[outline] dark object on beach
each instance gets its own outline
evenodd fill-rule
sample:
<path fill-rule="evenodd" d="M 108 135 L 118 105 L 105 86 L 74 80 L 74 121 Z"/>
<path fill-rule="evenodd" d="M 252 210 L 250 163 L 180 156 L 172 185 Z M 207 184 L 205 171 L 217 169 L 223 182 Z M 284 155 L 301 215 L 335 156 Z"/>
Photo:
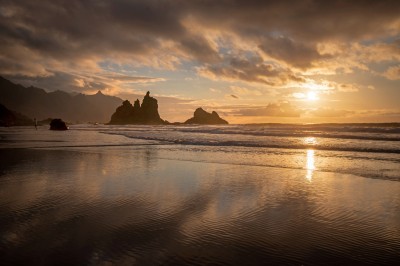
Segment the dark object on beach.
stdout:
<path fill-rule="evenodd" d="M 65 122 L 61 119 L 53 119 L 50 123 L 50 130 L 68 130 L 68 127 L 67 127 Z"/>
<path fill-rule="evenodd" d="M 0 126 L 6 127 L 13 126 L 28 126 L 32 125 L 32 120 L 29 118 L 21 114 L 14 111 L 10 110 L 4 106 L 5 105 L 0 104 Z"/>
<path fill-rule="evenodd" d="M 112 116 L 109 124 L 113 125 L 134 124 L 166 124 L 167 122 L 161 119 L 158 110 L 158 104 L 156 99 L 150 96 L 150 92 L 148 91 L 143 100 L 141 106 L 138 99 L 135 101 L 133 106 L 128 100 L 125 100 L 122 105 L 117 108 L 115 112 Z"/>
<path fill-rule="evenodd" d="M 197 108 L 194 113 L 194 117 L 189 119 L 184 123 L 187 124 L 227 124 L 229 123 L 225 120 L 219 117 L 219 115 L 214 111 L 211 113 L 209 113 L 205 111 L 201 108 Z"/>

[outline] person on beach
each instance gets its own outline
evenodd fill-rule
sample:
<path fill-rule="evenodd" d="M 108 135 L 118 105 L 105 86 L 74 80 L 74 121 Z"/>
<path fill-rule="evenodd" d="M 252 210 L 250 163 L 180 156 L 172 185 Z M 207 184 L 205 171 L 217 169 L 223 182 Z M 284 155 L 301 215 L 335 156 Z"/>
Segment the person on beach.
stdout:
<path fill-rule="evenodd" d="M 34 118 L 34 124 L 36 131 L 37 129 L 37 120 L 38 119 Z"/>

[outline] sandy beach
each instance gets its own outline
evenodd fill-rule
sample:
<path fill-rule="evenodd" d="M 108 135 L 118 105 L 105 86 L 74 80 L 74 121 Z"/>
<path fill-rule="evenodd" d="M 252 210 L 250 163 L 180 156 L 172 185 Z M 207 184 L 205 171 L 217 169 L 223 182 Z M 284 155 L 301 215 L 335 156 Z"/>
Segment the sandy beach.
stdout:
<path fill-rule="evenodd" d="M 72 132 L 69 137 L 79 139 L 81 145 L 59 142 L 59 136 L 47 131 L 42 134 L 53 134 L 52 147 L 45 146 L 50 142 L 31 141 L 23 144 L 11 141 L 3 130 L 2 137 L 0 180 L 0 249 L 3 264 L 12 265 L 28 264 L 43 265 L 149 265 L 206 264 L 243 265 L 278 264 L 332 265 L 355 264 L 385 265 L 396 264 L 400 256 L 400 182 L 332 172 L 211 162 L 205 159 L 215 157 L 211 149 L 191 150 L 186 146 L 158 145 L 154 143 L 128 144 L 125 137 L 102 134 L 95 131 Z M 103 135 L 102 146 L 90 144 L 90 140 Z M 233 162 L 239 160 L 235 154 L 227 154 Z M 186 158 L 178 158 L 179 148 Z"/>

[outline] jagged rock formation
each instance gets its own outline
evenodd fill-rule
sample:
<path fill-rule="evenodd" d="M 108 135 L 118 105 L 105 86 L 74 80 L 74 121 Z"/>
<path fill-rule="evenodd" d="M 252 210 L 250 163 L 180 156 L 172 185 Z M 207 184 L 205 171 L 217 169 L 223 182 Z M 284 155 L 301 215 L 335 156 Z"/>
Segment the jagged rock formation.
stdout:
<path fill-rule="evenodd" d="M 156 99 L 150 96 L 150 92 L 147 92 L 143 100 L 141 106 L 138 99 L 135 101 L 133 106 L 128 100 L 124 101 L 122 105 L 117 108 L 115 112 L 111 117 L 109 124 L 115 125 L 130 124 L 165 124 L 166 122 L 160 118 L 158 111 L 158 104 Z"/>
<path fill-rule="evenodd" d="M 189 119 L 184 123 L 187 124 L 227 124 L 229 123 L 225 120 L 219 117 L 219 115 L 214 111 L 211 113 L 209 113 L 205 111 L 201 108 L 197 108 L 194 113 L 194 117 Z"/>
<path fill-rule="evenodd" d="M 5 127 L 12 126 L 30 126 L 28 125 L 34 126 L 34 124 L 33 120 L 23 115 L 8 109 L 4 105 L 0 104 L 0 126 L 7 126 Z"/>
<path fill-rule="evenodd" d="M 111 122 L 110 120 L 109 124 L 117 124 L 115 125 L 122 124 L 133 124 L 138 122 L 138 111 L 140 110 L 140 106 L 138 107 L 136 103 L 138 101 L 135 101 L 135 105 L 133 107 L 132 104 L 127 100 L 125 100 L 122 104 L 121 106 L 117 107 L 116 111 L 115 112 L 111 117 Z"/>
<path fill-rule="evenodd" d="M 34 87 L 26 87 L 14 83 L 0 76 L 0 99 L 2 104 L 15 111 L 24 114 L 29 114 L 36 118 L 40 121 L 49 117 L 61 117 L 67 121 L 78 123 L 81 122 L 99 122 L 104 123 L 109 120 L 109 115 L 121 104 L 122 99 L 112 96 L 105 95 L 99 91 L 95 94 L 91 95 L 80 94 L 73 94 L 58 90 L 59 91 L 47 92 L 42 89 Z"/>
<path fill-rule="evenodd" d="M 50 130 L 68 130 L 68 128 L 65 122 L 61 119 L 53 119 L 50 123 Z"/>

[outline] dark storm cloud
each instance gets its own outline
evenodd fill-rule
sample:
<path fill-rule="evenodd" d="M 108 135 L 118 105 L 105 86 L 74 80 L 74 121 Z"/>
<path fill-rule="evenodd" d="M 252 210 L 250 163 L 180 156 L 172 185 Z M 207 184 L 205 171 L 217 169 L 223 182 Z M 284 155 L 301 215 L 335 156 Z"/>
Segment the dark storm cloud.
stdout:
<path fill-rule="evenodd" d="M 301 77 L 284 67 L 276 67 L 268 63 L 241 59 L 230 50 L 230 60 L 205 36 L 210 32 L 217 32 L 222 39 L 227 34 L 264 54 L 263 58 L 273 58 L 290 66 L 305 69 L 313 67 L 318 61 L 328 59 L 330 55 L 321 55 L 317 48 L 319 42 L 339 41 L 344 43 L 364 41 L 399 34 L 400 1 L 319 1 L 305 0 L 301 1 L 227 0 L 223 1 L 203 0 L 186 1 L 182 0 L 170 1 L 154 0 L 140 1 L 117 0 L 113 1 L 95 0 L 48 0 L 38 1 L 24 0 L 4 1 L 0 2 L 0 74 L 15 74 L 35 76 L 49 76 L 58 71 L 80 70 L 93 71 L 87 68 L 95 68 L 101 60 L 128 61 L 150 66 L 177 65 L 183 60 L 194 60 L 200 64 L 200 68 L 217 76 L 246 81 L 263 83 L 272 86 L 296 79 L 301 81 Z M 189 22 L 200 27 L 190 27 Z M 239 43 L 232 43 L 234 48 Z"/>
<path fill-rule="evenodd" d="M 316 45 L 308 45 L 304 43 L 300 42 L 296 42 L 292 39 L 280 36 L 281 37 L 274 38 L 272 37 L 264 38 L 262 42 L 259 46 L 262 51 L 266 54 L 276 59 L 281 60 L 287 63 L 296 67 L 305 68 L 310 67 L 313 61 L 326 57 L 319 54 L 315 46 Z"/>
<path fill-rule="evenodd" d="M 204 1 L 190 1 L 194 8 L 191 10 L 208 24 L 219 25 L 232 28 L 244 34 L 259 36 L 268 33 L 273 32 L 277 34 L 287 35 L 304 40 L 312 41 L 325 39 L 342 38 L 353 40 L 363 37 L 368 37 L 374 34 L 385 34 L 386 25 L 398 20 L 398 15 L 400 11 L 400 2 L 395 0 L 381 1 L 368 0 L 344 1 L 339 0 L 333 1 L 306 0 L 280 1 L 256 0 L 247 0 L 217 1 L 208 0 Z"/>
<path fill-rule="evenodd" d="M 179 36 L 184 30 L 173 14 L 171 8 L 165 8 L 161 5 L 157 5 L 145 2 L 135 1 L 43 1 L 36 2 L 28 1 L 15 1 L 1 7 L 5 10 L 9 9 L 10 15 L 2 18 L 1 23 L 2 38 L 11 40 L 15 43 L 49 56 L 57 58 L 89 56 L 104 52 L 109 53 L 115 52 L 132 53 L 144 53 L 159 46 L 158 38 L 169 38 L 169 36 Z"/>
<path fill-rule="evenodd" d="M 261 57 L 244 58 L 231 58 L 220 64 L 207 65 L 203 68 L 199 69 L 199 73 L 206 77 L 233 80 L 241 80 L 249 82 L 254 82 L 261 83 L 272 86 L 276 86 L 281 85 L 289 81 L 303 81 L 302 77 L 298 77 L 289 69 L 281 68 L 271 64 L 264 63 Z"/>
<path fill-rule="evenodd" d="M 264 64 L 260 58 L 243 59 L 239 58 L 232 58 L 226 63 L 210 65 L 207 66 L 203 69 L 201 71 L 204 76 L 209 76 L 213 77 L 230 79 L 237 80 L 242 80 L 250 82 L 257 82 L 264 83 L 268 85 L 275 85 L 270 79 L 271 77 L 275 77 L 279 75 L 279 71 L 276 70 L 272 65 L 268 64 Z"/>
<path fill-rule="evenodd" d="M 208 41 L 204 38 L 200 36 L 195 36 L 191 35 L 193 36 L 188 36 L 184 38 L 180 41 L 180 45 L 179 48 L 191 55 L 192 55 L 198 60 L 202 62 L 217 62 L 221 59 L 219 55 L 210 45 Z"/>

